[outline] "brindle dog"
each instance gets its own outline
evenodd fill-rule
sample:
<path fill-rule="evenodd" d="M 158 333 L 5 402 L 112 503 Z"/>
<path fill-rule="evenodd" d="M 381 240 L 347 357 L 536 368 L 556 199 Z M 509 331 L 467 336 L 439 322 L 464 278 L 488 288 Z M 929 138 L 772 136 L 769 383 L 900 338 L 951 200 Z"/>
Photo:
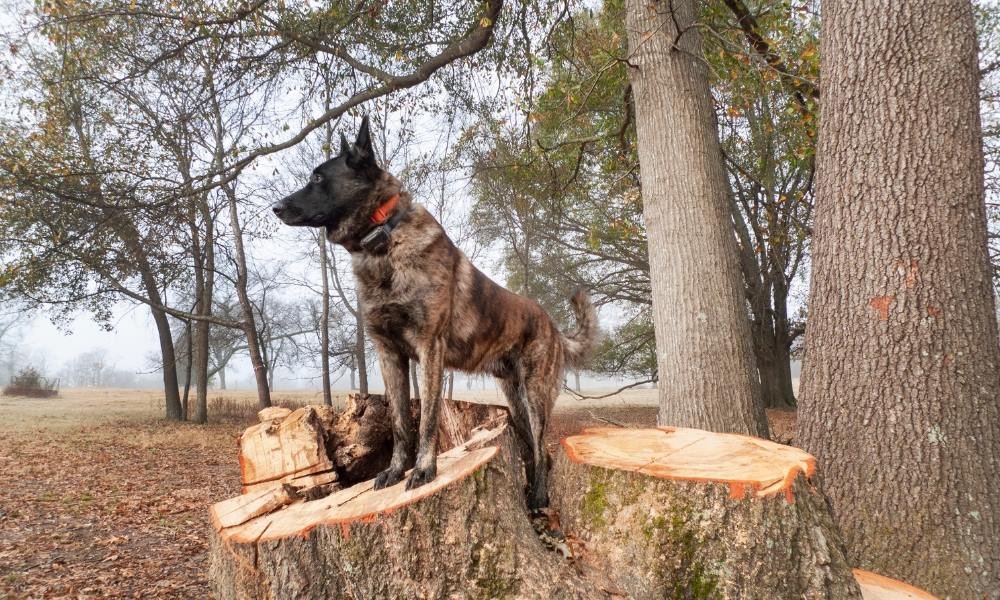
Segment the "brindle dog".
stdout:
<path fill-rule="evenodd" d="M 578 291 L 571 300 L 578 320 L 578 331 L 565 336 L 536 302 L 506 290 L 481 273 L 451 241 L 435 218 L 421 205 L 414 203 L 397 179 L 376 165 L 366 116 L 354 145 L 341 136 L 340 154 L 316 167 L 305 187 L 274 204 L 273 210 L 287 225 L 325 227 L 328 239 L 350 251 L 367 329 L 376 349 L 392 413 L 394 446 L 390 466 L 375 479 L 376 490 L 397 483 L 411 466 L 415 467 L 406 482 L 407 490 L 427 483 L 436 476 L 437 419 L 444 368 L 494 375 L 505 393 L 513 426 L 525 443 L 531 508 L 547 507 L 548 456 L 542 441 L 552 408 L 561 385 L 565 364 L 579 365 L 592 348 L 597 328 L 594 309 L 586 294 Z M 409 360 L 421 363 L 419 436 L 409 409 Z"/>

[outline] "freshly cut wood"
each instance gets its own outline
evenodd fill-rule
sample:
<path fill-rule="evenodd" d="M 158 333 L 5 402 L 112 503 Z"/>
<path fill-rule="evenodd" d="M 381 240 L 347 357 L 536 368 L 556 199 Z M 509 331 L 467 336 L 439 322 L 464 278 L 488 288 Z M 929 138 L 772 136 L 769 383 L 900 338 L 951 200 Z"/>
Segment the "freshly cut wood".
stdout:
<path fill-rule="evenodd" d="M 524 493 L 525 481 L 520 449 L 505 425 L 494 429 L 478 431 L 471 440 L 438 456 L 438 477 L 426 486 L 407 491 L 404 482 L 376 492 L 370 480 L 318 500 L 297 503 L 233 527 L 215 525 L 211 548 L 210 580 L 217 597 L 224 599 L 263 598 L 503 598 L 603 598 L 607 595 L 580 577 L 559 555 L 544 548 L 529 522 Z"/>
<path fill-rule="evenodd" d="M 323 407 L 307 406 L 294 411 L 280 420 L 270 419 L 249 428 L 241 435 L 239 460 L 242 482 L 245 487 L 265 482 L 278 483 L 306 475 L 331 471 L 333 464 L 326 452 L 325 432 L 320 416 Z"/>
<path fill-rule="evenodd" d="M 506 404 L 494 404 L 478 402 L 443 400 L 439 412 L 438 441 L 440 449 L 446 450 L 462 444 L 470 438 L 474 430 L 480 428 L 492 429 L 506 422 L 507 414 Z M 414 412 L 419 412 L 419 398 L 416 402 L 417 410 Z"/>
<path fill-rule="evenodd" d="M 856 569 L 853 571 L 861 590 L 864 600 L 938 600 L 936 596 L 908 584 L 861 569 Z"/>
<path fill-rule="evenodd" d="M 272 406 L 260 410 L 257 414 L 259 422 L 263 423 L 272 420 L 281 420 L 288 416 L 292 413 L 292 410 L 286 407 Z"/>
<path fill-rule="evenodd" d="M 269 407 L 258 412 L 259 424 L 248 428 L 240 438 L 240 459 L 243 494 L 254 493 L 290 482 L 300 487 L 320 482 L 307 479 L 311 475 L 325 475 L 333 471 L 344 486 L 372 478 L 387 466 L 392 450 L 391 416 L 387 401 L 382 395 L 353 394 L 346 397 L 344 409 L 339 411 L 324 405 L 310 405 L 294 411 L 283 407 Z M 447 449 L 465 442 L 476 427 L 499 425 L 506 417 L 505 406 L 464 402 L 443 401 L 439 420 L 439 448 Z M 413 413 L 418 417 L 419 399 L 413 402 Z"/>
<path fill-rule="evenodd" d="M 843 545 L 821 492 L 809 484 L 816 467 L 812 457 L 800 450 L 752 437 L 678 428 L 642 429 L 607 429 L 586 429 L 582 434 L 564 439 L 553 469 L 551 497 L 565 530 L 582 540 L 581 561 L 591 569 L 605 569 L 623 596 L 637 599 L 670 597 L 715 598 L 861 598 L 860 591 L 844 555 Z"/>

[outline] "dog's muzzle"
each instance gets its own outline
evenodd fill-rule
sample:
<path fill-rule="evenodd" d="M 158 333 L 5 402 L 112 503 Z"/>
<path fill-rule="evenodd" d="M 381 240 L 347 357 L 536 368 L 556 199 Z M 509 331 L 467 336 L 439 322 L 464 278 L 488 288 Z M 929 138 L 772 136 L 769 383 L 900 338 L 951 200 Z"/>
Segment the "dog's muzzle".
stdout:
<path fill-rule="evenodd" d="M 282 199 L 272 204 L 272 209 L 275 215 L 285 223 L 289 225 L 292 225 L 301 220 L 301 213 L 291 205 L 290 196 Z"/>

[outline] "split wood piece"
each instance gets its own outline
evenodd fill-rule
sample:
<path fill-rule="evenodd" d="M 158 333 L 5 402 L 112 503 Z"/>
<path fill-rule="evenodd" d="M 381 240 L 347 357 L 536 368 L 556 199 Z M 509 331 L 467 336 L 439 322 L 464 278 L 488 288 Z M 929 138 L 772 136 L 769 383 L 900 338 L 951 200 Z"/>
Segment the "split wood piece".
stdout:
<path fill-rule="evenodd" d="M 264 515 L 303 498 L 314 495 L 328 495 L 337 479 L 336 473 L 331 472 L 315 475 L 309 475 L 280 484 L 269 482 L 253 485 L 252 489 L 236 497 L 214 504 L 210 509 L 210 519 L 217 529 L 239 525 L 257 517 Z"/>
<path fill-rule="evenodd" d="M 280 483 L 302 476 L 332 471 L 334 465 L 327 454 L 325 436 L 321 415 L 326 407 L 318 406 L 307 406 L 292 412 L 281 419 L 270 419 L 245 430 L 240 439 L 239 463 L 244 491 L 249 491 L 248 486 L 268 482 Z"/>
<path fill-rule="evenodd" d="M 581 559 L 588 568 L 607 569 L 624 596 L 637 599 L 673 597 L 764 599 L 783 598 L 861 599 L 860 592 L 845 557 L 842 542 L 823 495 L 808 482 L 815 470 L 815 460 L 803 451 L 756 438 L 679 428 L 643 429 L 598 428 L 564 439 L 553 468 L 550 494 L 565 531 L 582 541 Z"/>
<path fill-rule="evenodd" d="M 380 395 L 351 394 L 347 397 L 344 409 L 340 411 L 321 405 L 311 405 L 292 411 L 283 407 L 269 407 L 257 413 L 261 423 L 246 429 L 240 440 L 240 458 L 243 493 L 254 493 L 286 483 L 305 484 L 307 475 L 335 472 L 342 484 L 347 485 L 370 479 L 387 467 L 392 449 L 391 413 L 386 399 Z M 455 401 L 443 401 L 439 421 L 439 447 L 443 450 L 462 444 L 477 427 L 495 427 L 506 420 L 506 406 Z M 420 400 L 415 400 L 412 411 L 418 416 Z"/>
<path fill-rule="evenodd" d="M 525 482 L 520 448 L 506 426 L 478 432 L 470 441 L 439 456 L 437 478 L 422 487 L 407 491 L 404 482 L 375 492 L 370 481 L 340 491 L 323 499 L 295 504 L 234 527 L 212 529 L 209 577 L 217 597 L 224 599 L 263 598 L 364 598 L 603 598 L 607 595 L 579 577 L 557 553 L 545 550 L 531 526 L 524 496 Z"/>
<path fill-rule="evenodd" d="M 923 590 L 897 580 L 886 577 L 872 572 L 854 568 L 853 572 L 860 587 L 864 600 L 938 600 L 938 598 Z"/>

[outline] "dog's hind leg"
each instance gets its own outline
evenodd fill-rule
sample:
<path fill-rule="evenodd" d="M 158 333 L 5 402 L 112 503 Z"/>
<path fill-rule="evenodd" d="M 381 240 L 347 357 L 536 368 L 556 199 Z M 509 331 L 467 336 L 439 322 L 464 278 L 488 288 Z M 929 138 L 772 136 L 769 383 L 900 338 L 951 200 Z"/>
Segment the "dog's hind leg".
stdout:
<path fill-rule="evenodd" d="M 526 398 L 522 405 L 526 414 L 531 437 L 530 441 L 533 458 L 529 481 L 530 487 L 529 508 L 533 510 L 548 507 L 548 497 L 547 482 L 549 466 L 549 456 L 544 444 L 544 437 L 552 407 L 557 394 L 557 389 L 550 369 L 540 369 L 529 372 L 526 368 L 525 377 Z"/>
<path fill-rule="evenodd" d="M 445 345 L 443 339 L 434 338 L 425 348 L 418 349 L 421 364 L 420 387 L 420 422 L 416 464 L 406 484 L 406 489 L 413 489 L 431 481 L 436 475 L 436 462 L 438 429 L 437 425 L 443 377 Z"/>
<path fill-rule="evenodd" d="M 392 417 L 393 451 L 389 467 L 377 475 L 374 484 L 376 490 L 393 485 L 401 480 L 405 472 L 413 463 L 413 454 L 415 447 L 415 427 L 410 408 L 409 359 L 391 347 L 379 343 L 377 338 L 373 338 L 377 347 L 377 353 Z"/>
<path fill-rule="evenodd" d="M 506 397 L 511 423 L 520 441 L 520 449 L 526 469 L 527 481 L 531 482 L 533 478 L 533 463 L 534 459 L 532 447 L 532 438 L 528 415 L 525 409 L 525 392 L 520 375 L 515 369 L 511 368 L 496 374 L 497 382 Z"/>

